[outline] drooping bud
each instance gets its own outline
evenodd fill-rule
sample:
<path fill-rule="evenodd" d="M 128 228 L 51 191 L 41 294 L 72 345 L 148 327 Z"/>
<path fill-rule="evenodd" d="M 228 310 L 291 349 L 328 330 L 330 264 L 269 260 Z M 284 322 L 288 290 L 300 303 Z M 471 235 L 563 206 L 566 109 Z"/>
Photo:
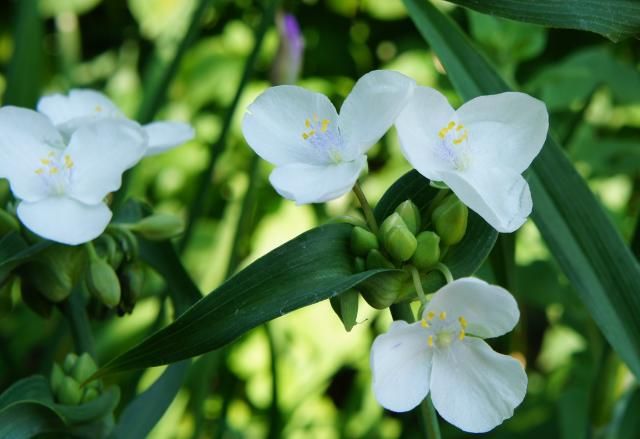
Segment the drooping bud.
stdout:
<path fill-rule="evenodd" d="M 18 220 L 14 216 L 10 214 L 6 211 L 0 208 L 0 236 L 3 236 L 10 232 L 15 231 L 20 231 L 20 226 Z"/>
<path fill-rule="evenodd" d="M 359 295 L 358 291 L 352 289 L 330 299 L 331 306 L 342 322 L 347 332 L 351 331 L 357 322 L 358 303 Z"/>
<path fill-rule="evenodd" d="M 29 262 L 21 269 L 22 277 L 27 278 L 30 286 L 51 302 L 60 302 L 68 297 L 73 287 L 79 278 L 85 258 L 85 254 L 81 247 L 75 247 L 59 245 L 53 245 L 39 254 L 38 256 Z"/>
<path fill-rule="evenodd" d="M 440 237 L 435 233 L 431 231 L 423 231 L 416 237 L 417 243 L 417 248 L 411 260 L 412 264 L 419 269 L 425 269 L 437 264 L 440 258 L 440 249 L 439 245 L 440 241 Z"/>
<path fill-rule="evenodd" d="M 113 237 L 116 241 L 124 257 L 124 260 L 128 262 L 135 260 L 138 258 L 139 249 L 138 242 L 136 238 L 131 231 L 121 227 L 111 229 L 109 232 Z"/>
<path fill-rule="evenodd" d="M 92 295 L 106 306 L 111 308 L 115 306 L 120 302 L 121 296 L 121 290 L 118 278 L 114 270 L 105 260 L 98 257 L 92 257 L 89 262 L 85 278 L 87 288 Z"/>
<path fill-rule="evenodd" d="M 412 234 L 417 234 L 420 229 L 421 225 L 421 215 L 419 209 L 411 200 L 407 200 L 402 203 L 396 208 L 395 212 L 399 214 L 405 223 L 407 227 Z"/>
<path fill-rule="evenodd" d="M 109 263 L 114 269 L 118 269 L 124 257 L 123 253 L 113 236 L 107 234 L 103 234 L 95 241 L 95 245 L 96 251 L 98 255 L 106 259 Z"/>
<path fill-rule="evenodd" d="M 50 386 L 53 393 L 56 394 L 58 393 L 63 380 L 65 375 L 61 367 L 56 363 L 54 363 L 53 366 L 50 378 Z"/>
<path fill-rule="evenodd" d="M 143 267 L 138 263 L 135 262 L 126 264 L 117 272 L 118 278 L 120 282 L 122 295 L 122 299 L 120 303 L 121 311 L 124 313 L 131 313 L 136 303 L 142 292 L 144 281 L 144 272 Z"/>
<path fill-rule="evenodd" d="M 98 370 L 97 366 L 92 358 L 89 354 L 85 352 L 79 356 L 73 367 L 70 375 L 79 383 L 83 383 Z"/>
<path fill-rule="evenodd" d="M 77 405 L 81 402 L 82 398 L 83 392 L 79 384 L 76 380 L 69 376 L 65 376 L 62 381 L 59 388 L 56 396 L 58 400 L 61 404 L 70 405 Z"/>
<path fill-rule="evenodd" d="M 417 242 L 416 238 L 409 230 L 406 226 L 401 225 L 392 227 L 385 235 L 384 240 L 385 244 L 385 248 L 394 259 L 403 262 L 409 260 L 413 255 L 417 246 Z"/>
<path fill-rule="evenodd" d="M 137 223 L 131 225 L 130 229 L 147 239 L 157 241 L 169 239 L 179 235 L 184 231 L 184 223 L 180 218 L 174 215 L 165 213 L 157 213 L 144 218 Z"/>
<path fill-rule="evenodd" d="M 436 231 L 444 244 L 449 246 L 456 244 L 462 240 L 466 232 L 468 216 L 468 209 L 453 193 L 444 199 L 434 210 L 432 216 L 432 220 Z"/>
<path fill-rule="evenodd" d="M 370 250 L 378 249 L 378 241 L 376 235 L 368 230 L 357 226 L 352 228 L 350 246 L 353 254 L 359 256 L 366 256 Z"/>

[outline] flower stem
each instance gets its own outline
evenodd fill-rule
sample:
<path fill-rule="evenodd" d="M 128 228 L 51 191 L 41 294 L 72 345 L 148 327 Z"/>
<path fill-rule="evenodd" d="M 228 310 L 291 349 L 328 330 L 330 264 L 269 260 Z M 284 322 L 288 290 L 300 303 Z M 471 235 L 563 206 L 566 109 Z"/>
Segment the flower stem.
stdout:
<path fill-rule="evenodd" d="M 414 286 L 419 299 L 423 305 L 421 306 L 426 306 L 427 302 L 427 299 L 424 291 L 422 285 L 419 272 L 413 265 L 408 266 L 411 273 Z"/>
<path fill-rule="evenodd" d="M 447 266 L 440 262 L 434 266 L 434 269 L 441 272 L 445 278 L 447 283 L 447 284 L 453 282 L 453 277 L 450 271 Z"/>
<path fill-rule="evenodd" d="M 376 234 L 378 233 L 378 225 L 375 219 L 372 208 L 369 204 L 365 195 L 358 181 L 357 180 L 353 188 L 353 191 L 356 196 L 357 197 L 364 214 L 367 223 L 372 232 Z"/>
<path fill-rule="evenodd" d="M 96 357 L 95 346 L 89 321 L 86 311 L 84 301 L 78 287 L 73 289 L 67 300 L 60 305 L 60 309 L 68 324 L 74 341 L 76 352 L 79 354 L 85 352 L 89 353 L 94 358 Z"/>

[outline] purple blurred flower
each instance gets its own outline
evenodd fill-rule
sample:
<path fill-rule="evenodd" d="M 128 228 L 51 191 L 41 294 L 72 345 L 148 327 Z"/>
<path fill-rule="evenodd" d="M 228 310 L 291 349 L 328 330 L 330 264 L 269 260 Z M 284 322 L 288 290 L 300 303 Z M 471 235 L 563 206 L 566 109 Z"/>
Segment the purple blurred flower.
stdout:
<path fill-rule="evenodd" d="M 271 75 L 271 79 L 274 84 L 292 84 L 296 82 L 300 74 L 303 60 L 304 44 L 304 40 L 297 20 L 294 15 L 286 13 L 280 13 L 277 18 L 277 25 L 280 38 L 280 42 L 276 56 L 273 65 Z"/>

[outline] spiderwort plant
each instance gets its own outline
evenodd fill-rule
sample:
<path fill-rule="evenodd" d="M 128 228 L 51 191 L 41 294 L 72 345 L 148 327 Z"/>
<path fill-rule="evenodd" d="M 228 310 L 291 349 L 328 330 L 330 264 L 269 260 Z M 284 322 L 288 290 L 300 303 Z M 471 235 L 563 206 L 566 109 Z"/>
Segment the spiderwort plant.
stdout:
<path fill-rule="evenodd" d="M 334 199 L 351 190 L 367 163 L 366 153 L 388 130 L 408 101 L 413 91 L 415 81 L 399 73 L 391 71 L 373 71 L 359 79 L 342 106 L 339 114 L 326 96 L 294 86 L 285 85 L 268 88 L 250 105 L 243 120 L 242 130 L 248 144 L 259 155 L 276 166 L 270 176 L 270 182 L 279 194 L 299 204 L 318 203 Z"/>
<path fill-rule="evenodd" d="M 475 98 L 461 106 L 456 112 L 441 93 L 429 87 L 417 87 L 412 98 L 399 116 L 396 124 L 403 153 L 412 166 L 424 176 L 434 181 L 442 181 L 454 191 L 460 200 L 481 216 L 499 232 L 509 233 L 519 229 L 532 211 L 532 201 L 528 184 L 521 174 L 526 170 L 543 146 L 548 128 L 548 114 L 544 103 L 523 93 L 511 92 Z"/>

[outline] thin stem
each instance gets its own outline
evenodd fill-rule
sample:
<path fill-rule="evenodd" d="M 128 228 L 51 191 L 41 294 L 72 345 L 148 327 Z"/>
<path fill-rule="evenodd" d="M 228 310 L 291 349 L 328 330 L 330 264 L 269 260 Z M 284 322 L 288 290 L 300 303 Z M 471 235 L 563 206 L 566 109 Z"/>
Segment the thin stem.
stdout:
<path fill-rule="evenodd" d="M 85 306 L 80 290 L 76 287 L 65 302 L 60 305 L 61 311 L 68 323 L 74 342 L 77 353 L 88 352 L 94 359 L 96 356 L 95 346 L 93 338 L 92 332 Z"/>
<path fill-rule="evenodd" d="M 408 266 L 411 273 L 414 286 L 419 299 L 424 307 L 427 303 L 427 299 L 425 293 L 423 289 L 422 284 L 418 270 L 413 265 Z"/>
<path fill-rule="evenodd" d="M 232 101 L 225 115 L 219 136 L 215 143 L 211 146 L 209 160 L 206 167 L 199 176 L 195 194 L 189 210 L 189 217 L 186 225 L 185 232 L 179 244 L 179 249 L 184 250 L 192 235 L 194 226 L 197 220 L 204 211 L 205 202 L 209 194 L 213 172 L 218 159 L 222 154 L 226 145 L 226 140 L 230 130 L 232 120 L 241 97 L 254 69 L 255 64 L 263 44 L 264 37 L 270 25 L 273 21 L 276 7 L 280 0 L 269 0 L 262 16 L 262 18 L 255 36 L 255 44 L 245 63 L 243 73 L 239 84 Z"/>
<path fill-rule="evenodd" d="M 277 348 L 270 325 L 269 323 L 265 323 L 264 327 L 268 342 L 270 354 L 270 368 L 272 383 L 272 391 L 271 395 L 272 399 L 271 403 L 269 421 L 268 439 L 275 439 L 280 437 L 282 426 L 282 419 L 279 406 L 279 384 L 277 366 Z"/>
<path fill-rule="evenodd" d="M 447 266 L 440 262 L 434 266 L 434 269 L 441 272 L 445 278 L 447 283 L 447 284 L 453 282 L 453 277 L 450 271 Z"/>
<path fill-rule="evenodd" d="M 372 208 L 369 204 L 367 199 L 358 181 L 357 181 L 353 188 L 353 191 L 356 196 L 357 197 L 364 214 L 367 223 L 372 232 L 378 234 L 378 225 L 375 219 Z"/>

